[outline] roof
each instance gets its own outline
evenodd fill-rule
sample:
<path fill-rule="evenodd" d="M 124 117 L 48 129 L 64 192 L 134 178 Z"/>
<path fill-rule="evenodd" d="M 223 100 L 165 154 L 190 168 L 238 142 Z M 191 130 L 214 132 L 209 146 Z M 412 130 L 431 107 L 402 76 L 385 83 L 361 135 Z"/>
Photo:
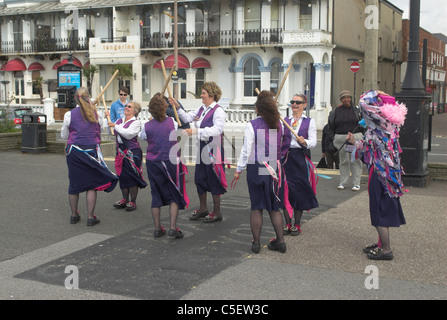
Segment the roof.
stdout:
<path fill-rule="evenodd" d="M 29 0 L 25 1 L 21 0 L 4 0 L 4 5 L 0 5 L 0 16 L 20 15 L 52 12 L 63 11 L 67 8 L 75 6 L 78 10 L 89 9 L 95 9 L 117 7 L 127 7 L 139 5 L 147 5 L 169 3 L 174 3 L 173 0 L 167 0 L 163 1 L 157 0 L 105 0 L 73 1 L 71 2 L 66 0 L 62 3 L 58 0 Z M 205 0 L 189 0 L 189 2 L 202 2 Z"/>

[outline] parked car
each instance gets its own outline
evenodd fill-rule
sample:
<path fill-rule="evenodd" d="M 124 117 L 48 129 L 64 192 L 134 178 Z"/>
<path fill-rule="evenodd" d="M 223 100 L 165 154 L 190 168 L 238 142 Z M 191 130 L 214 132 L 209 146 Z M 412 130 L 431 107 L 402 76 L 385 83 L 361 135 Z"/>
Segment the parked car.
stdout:
<path fill-rule="evenodd" d="M 14 126 L 14 127 L 19 128 L 21 127 L 22 121 L 22 116 L 25 114 L 32 112 L 31 108 L 24 107 L 18 108 L 9 107 L 9 109 L 5 108 L 1 108 L 0 111 L 0 124 L 6 123 L 6 119 L 13 122 Z"/>

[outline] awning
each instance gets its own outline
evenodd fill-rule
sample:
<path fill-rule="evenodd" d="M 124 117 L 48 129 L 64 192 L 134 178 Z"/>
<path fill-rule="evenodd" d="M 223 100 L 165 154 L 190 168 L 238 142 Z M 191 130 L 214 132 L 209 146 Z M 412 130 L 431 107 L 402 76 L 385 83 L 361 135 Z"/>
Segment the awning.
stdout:
<path fill-rule="evenodd" d="M 162 69 L 161 61 L 164 59 L 160 59 L 158 60 L 154 63 L 153 68 L 160 69 Z"/>
<path fill-rule="evenodd" d="M 81 64 L 80 60 L 75 57 L 73 57 L 73 59 L 72 63 L 77 66 L 82 67 L 82 62 Z M 60 66 L 64 65 L 68 63 L 68 59 L 63 59 L 60 63 L 60 65 L 58 66 Z"/>
<path fill-rule="evenodd" d="M 207 59 L 199 57 L 200 58 L 196 58 L 192 63 L 192 68 L 211 68 L 209 61 Z"/>
<path fill-rule="evenodd" d="M 190 67 L 190 63 L 188 59 L 185 55 L 181 54 L 178 54 L 178 64 L 177 69 L 189 69 Z M 172 68 L 172 67 L 174 64 L 174 55 L 171 55 L 167 57 L 164 63 L 166 68 Z"/>
<path fill-rule="evenodd" d="M 36 71 L 45 70 L 44 66 L 40 63 L 38 62 L 34 62 L 32 63 L 28 66 L 28 70 L 31 71 Z"/>
<path fill-rule="evenodd" d="M 87 61 L 84 65 L 85 68 L 89 68 L 90 66 L 90 61 Z"/>
<path fill-rule="evenodd" d="M 2 70 L 7 71 L 23 71 L 27 70 L 25 63 L 19 58 L 17 58 L 7 62 L 4 66 L 4 69 L 2 66 Z"/>
<path fill-rule="evenodd" d="M 57 70 L 58 67 L 64 65 L 68 63 L 68 59 L 63 59 L 63 60 L 54 64 L 52 69 L 55 70 Z M 74 57 L 72 63 L 77 66 L 82 67 L 82 64 L 79 59 L 78 59 Z"/>

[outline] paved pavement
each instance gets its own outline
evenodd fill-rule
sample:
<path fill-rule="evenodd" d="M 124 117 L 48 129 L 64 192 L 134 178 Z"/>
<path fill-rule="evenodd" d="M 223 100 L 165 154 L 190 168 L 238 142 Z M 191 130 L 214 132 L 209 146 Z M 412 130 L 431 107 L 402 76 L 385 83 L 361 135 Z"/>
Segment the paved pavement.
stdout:
<path fill-rule="evenodd" d="M 304 215 L 303 233 L 297 237 L 286 236 L 287 250 L 285 254 L 269 251 L 266 246 L 274 234 L 267 214 L 265 214 L 262 241 L 264 246 L 257 256 L 250 251 L 249 200 L 245 179 L 241 179 L 235 189 L 222 196 L 222 206 L 224 221 L 214 224 L 188 220 L 188 213 L 199 206 L 193 182 L 194 168 L 190 167 L 187 190 L 191 200 L 190 208 L 180 213 L 179 224 L 185 234 L 184 239 L 153 238 L 153 224 L 150 212 L 150 189 L 140 190 L 137 211 L 130 213 L 113 209 L 112 204 L 121 196 L 118 189 L 109 194 L 99 193 L 96 211 L 101 223 L 93 227 L 86 227 L 84 196 L 81 194 L 81 222 L 75 225 L 69 224 L 69 209 L 66 190 L 69 185 L 64 155 L 48 154 L 33 155 L 15 151 L 0 153 L 1 198 L 3 205 L 0 210 L 0 299 L 120 299 L 174 300 L 180 305 L 208 300 L 280 300 L 337 299 L 384 300 L 397 299 L 426 300 L 447 298 L 447 239 L 446 198 L 447 184 L 443 182 L 431 182 L 427 188 L 410 188 L 401 200 L 407 225 L 391 229 L 391 240 L 395 259 L 391 261 L 370 261 L 362 252 L 363 245 L 374 243 L 377 238 L 374 228 L 370 225 L 366 187 L 367 177 L 362 177 L 362 190 L 358 192 L 336 190 L 338 176 L 336 170 L 321 170 L 317 191 L 320 207 Z M 435 116 L 435 137 L 446 140 L 447 134 L 444 124 L 447 117 L 443 114 Z M 168 213 L 166 207 L 162 211 L 162 223 L 168 225 Z M 66 289 L 77 284 L 75 275 L 79 276 L 78 289 Z M 378 284 L 378 289 L 367 289 L 371 283 Z M 233 170 L 226 177 L 231 180 Z"/>

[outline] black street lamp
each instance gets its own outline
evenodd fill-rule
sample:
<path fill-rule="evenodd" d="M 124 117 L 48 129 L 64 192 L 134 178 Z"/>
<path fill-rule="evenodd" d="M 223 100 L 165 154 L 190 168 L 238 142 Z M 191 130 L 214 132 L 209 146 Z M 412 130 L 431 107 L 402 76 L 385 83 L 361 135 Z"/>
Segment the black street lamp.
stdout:
<path fill-rule="evenodd" d="M 428 148 L 428 111 L 425 104 L 431 98 L 425 91 L 420 74 L 419 65 L 419 33 L 420 11 L 420 0 L 410 0 L 410 16 L 409 45 L 406 74 L 400 92 L 396 94 L 396 98 L 400 103 L 405 103 L 408 109 L 407 117 L 405 123 L 400 132 L 400 140 L 402 151 L 401 163 L 405 172 L 403 179 L 404 184 L 408 186 L 421 187 L 426 187 L 429 177 L 427 168 Z"/>
<path fill-rule="evenodd" d="M 394 70 L 393 87 L 393 95 L 397 94 L 396 93 L 396 70 L 397 60 L 399 52 L 397 48 L 395 47 L 392 52 L 393 56 L 393 64 Z"/>

